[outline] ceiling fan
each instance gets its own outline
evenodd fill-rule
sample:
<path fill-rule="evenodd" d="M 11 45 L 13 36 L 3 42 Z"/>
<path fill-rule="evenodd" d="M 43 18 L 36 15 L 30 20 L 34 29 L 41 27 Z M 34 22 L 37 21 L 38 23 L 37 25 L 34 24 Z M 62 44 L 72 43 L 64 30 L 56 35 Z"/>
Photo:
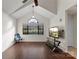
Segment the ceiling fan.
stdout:
<path fill-rule="evenodd" d="M 33 0 L 35 4 L 35 6 L 38 6 L 38 0 Z M 21 2 L 25 3 L 29 0 L 24 0 Z"/>

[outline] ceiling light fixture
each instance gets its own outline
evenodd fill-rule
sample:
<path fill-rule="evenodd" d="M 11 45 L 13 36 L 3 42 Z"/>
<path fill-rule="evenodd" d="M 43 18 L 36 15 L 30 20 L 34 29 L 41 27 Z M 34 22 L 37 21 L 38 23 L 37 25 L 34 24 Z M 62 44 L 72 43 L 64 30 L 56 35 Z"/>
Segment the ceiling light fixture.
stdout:
<path fill-rule="evenodd" d="M 34 24 L 38 23 L 38 22 L 34 15 L 34 5 L 32 6 L 33 10 L 33 15 L 29 21 L 28 23 L 36 23 Z"/>

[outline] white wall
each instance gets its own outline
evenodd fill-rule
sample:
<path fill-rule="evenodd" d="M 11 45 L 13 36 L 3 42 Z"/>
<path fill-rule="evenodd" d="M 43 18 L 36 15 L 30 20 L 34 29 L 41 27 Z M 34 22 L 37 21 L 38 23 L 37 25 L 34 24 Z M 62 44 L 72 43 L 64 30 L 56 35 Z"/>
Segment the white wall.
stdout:
<path fill-rule="evenodd" d="M 67 23 L 67 38 L 68 46 L 71 46 L 77 48 L 77 15 L 76 14 L 72 14 L 71 16 L 71 14 L 67 14 L 68 18 L 66 19 Z"/>
<path fill-rule="evenodd" d="M 73 41 L 74 43 L 73 39 L 74 41 L 74 19 L 73 15 L 68 14 L 67 17 L 68 15 L 68 19 L 66 20 L 67 22 L 67 34 L 68 46 L 73 46 Z"/>
<path fill-rule="evenodd" d="M 48 35 L 49 21 L 50 20 L 36 13 L 35 14 L 36 19 L 37 17 L 38 22 L 45 24 L 44 25 L 44 35 L 23 35 L 22 30 L 22 25 L 28 22 L 28 19 L 29 21 L 32 15 L 30 12 L 29 14 L 27 14 L 23 17 L 17 20 L 17 32 L 20 33 L 24 40 L 22 41 L 26 42 L 24 41 L 31 42 L 45 42 L 47 39 L 46 38 Z"/>
<path fill-rule="evenodd" d="M 67 52 L 67 35 L 66 30 L 67 32 L 66 25 L 66 15 L 65 11 L 69 8 L 74 5 L 76 5 L 76 0 L 68 0 L 70 1 L 62 0 L 58 0 L 58 10 L 57 8 L 58 11 L 56 16 L 51 19 L 50 23 L 50 27 L 57 26 L 59 26 L 61 28 L 62 27 L 65 31 L 65 38 L 64 39 L 60 39 L 61 43 L 60 45 L 61 49 Z M 62 19 L 62 21 L 59 20 Z"/>
<path fill-rule="evenodd" d="M 74 35 L 73 38 L 74 36 L 73 44 L 75 45 L 73 45 L 76 49 L 77 47 L 77 15 L 74 15 Z"/>
<path fill-rule="evenodd" d="M 12 45 L 14 44 L 14 35 L 16 31 L 15 24 L 16 26 L 16 22 L 15 19 L 14 19 L 7 14 L 3 11 L 2 16 L 2 50 L 3 52 Z"/>

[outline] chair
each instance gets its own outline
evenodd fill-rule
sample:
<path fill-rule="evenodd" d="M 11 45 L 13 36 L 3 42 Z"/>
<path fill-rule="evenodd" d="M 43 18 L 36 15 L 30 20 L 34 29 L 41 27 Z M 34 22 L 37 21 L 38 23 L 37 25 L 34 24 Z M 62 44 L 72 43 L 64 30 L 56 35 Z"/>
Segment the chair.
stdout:
<path fill-rule="evenodd" d="M 22 38 L 19 33 L 16 33 L 14 38 L 16 42 L 20 42 L 18 41 L 22 40 Z"/>

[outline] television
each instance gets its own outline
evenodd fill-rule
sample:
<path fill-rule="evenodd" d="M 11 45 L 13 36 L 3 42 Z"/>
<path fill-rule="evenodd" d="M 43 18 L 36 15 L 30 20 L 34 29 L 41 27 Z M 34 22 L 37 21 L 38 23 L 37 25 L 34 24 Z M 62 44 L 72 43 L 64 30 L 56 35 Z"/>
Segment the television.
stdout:
<path fill-rule="evenodd" d="M 55 38 L 59 38 L 59 31 L 58 27 L 51 27 L 49 30 L 49 36 Z"/>

